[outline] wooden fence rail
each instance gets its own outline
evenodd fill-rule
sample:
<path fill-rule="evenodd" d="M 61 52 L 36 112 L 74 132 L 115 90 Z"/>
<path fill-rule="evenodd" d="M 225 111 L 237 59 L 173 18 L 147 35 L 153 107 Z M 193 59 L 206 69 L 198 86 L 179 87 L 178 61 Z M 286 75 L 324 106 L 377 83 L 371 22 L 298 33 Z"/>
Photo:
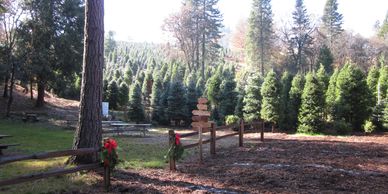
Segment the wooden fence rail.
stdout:
<path fill-rule="evenodd" d="M 5 186 L 26 182 L 34 180 L 46 178 L 54 176 L 63 175 L 80 171 L 87 170 L 95 170 L 104 169 L 104 185 L 107 191 L 109 190 L 110 184 L 110 171 L 109 167 L 105 167 L 100 163 L 95 163 L 93 164 L 89 164 L 79 165 L 74 167 L 68 168 L 63 168 L 53 169 L 46 172 L 35 173 L 31 174 L 23 175 L 8 179 L 4 180 L 0 180 L 0 187 Z M 0 157 L 0 166 L 3 165 L 15 162 L 28 160 L 53 158 L 67 156 L 85 155 L 94 154 L 98 154 L 102 150 L 99 148 L 81 148 L 76 150 L 65 150 L 49 152 L 38 153 L 29 155 L 25 155 L 4 157 Z"/>
<path fill-rule="evenodd" d="M 216 127 L 214 123 L 211 124 L 211 128 L 209 128 L 210 135 L 210 139 L 203 140 L 201 134 L 203 133 L 202 128 L 198 131 L 192 132 L 190 133 L 180 134 L 180 137 L 183 138 L 199 135 L 199 139 L 198 142 L 182 146 L 185 149 L 193 148 L 195 147 L 199 147 L 199 152 L 200 162 L 202 162 L 202 145 L 205 144 L 210 143 L 210 152 L 211 156 L 215 156 L 216 152 L 216 141 L 225 138 L 238 135 L 239 137 L 239 146 L 242 147 L 243 145 L 244 138 L 243 138 L 246 127 L 250 126 L 254 129 L 258 129 L 259 126 L 261 126 L 261 136 L 260 140 L 264 142 L 264 125 L 262 121 L 257 121 L 246 123 L 242 119 L 239 124 L 230 125 L 226 126 L 222 126 Z M 235 132 L 217 137 L 215 132 L 227 129 L 234 129 L 238 127 L 238 132 Z M 169 146 L 175 144 L 175 130 L 169 130 Z M 169 159 L 170 170 L 176 170 L 176 161 L 172 158 Z"/>

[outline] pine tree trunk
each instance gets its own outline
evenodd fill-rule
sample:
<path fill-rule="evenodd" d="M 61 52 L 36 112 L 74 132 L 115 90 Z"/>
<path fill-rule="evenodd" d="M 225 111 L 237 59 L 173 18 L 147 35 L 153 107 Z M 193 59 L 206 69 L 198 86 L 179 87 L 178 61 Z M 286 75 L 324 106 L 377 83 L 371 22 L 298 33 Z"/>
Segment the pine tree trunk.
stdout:
<path fill-rule="evenodd" d="M 38 79 L 37 90 L 37 98 L 36 105 L 34 106 L 39 107 L 43 107 L 44 103 L 45 89 L 45 82 L 40 78 Z"/>
<path fill-rule="evenodd" d="M 9 76 L 7 71 L 5 78 L 4 85 L 3 98 L 7 98 L 8 96 L 8 88 Z"/>
<path fill-rule="evenodd" d="M 80 103 L 79 123 L 75 133 L 73 149 L 84 148 L 97 148 L 101 146 L 102 132 L 102 127 L 101 123 L 102 115 L 102 88 L 103 84 L 102 75 L 104 59 L 104 0 L 87 0 L 85 6 L 84 51 L 83 64 L 82 81 Z M 91 154 L 93 155 L 81 156 L 76 156 L 71 158 L 70 161 L 77 164 L 81 164 L 97 162 L 99 161 L 99 154 Z"/>
<path fill-rule="evenodd" d="M 30 89 L 30 99 L 33 100 L 33 80 L 31 77 L 30 81 L 30 85 L 29 83 Z"/>
<path fill-rule="evenodd" d="M 272 123 L 272 133 L 274 133 L 275 129 L 275 123 Z"/>
<path fill-rule="evenodd" d="M 206 30 L 205 24 L 206 22 L 206 0 L 203 0 L 203 11 L 202 32 L 202 72 L 201 72 L 203 80 L 205 80 L 205 66 L 206 50 L 206 46 L 205 48 L 206 40 L 206 34 L 205 36 Z"/>
<path fill-rule="evenodd" d="M 10 113 L 11 107 L 13 100 L 13 92 L 14 82 L 15 66 L 16 65 L 12 64 L 11 75 L 10 85 L 9 92 L 9 97 L 8 99 L 6 113 L 6 117 L 10 117 Z"/>

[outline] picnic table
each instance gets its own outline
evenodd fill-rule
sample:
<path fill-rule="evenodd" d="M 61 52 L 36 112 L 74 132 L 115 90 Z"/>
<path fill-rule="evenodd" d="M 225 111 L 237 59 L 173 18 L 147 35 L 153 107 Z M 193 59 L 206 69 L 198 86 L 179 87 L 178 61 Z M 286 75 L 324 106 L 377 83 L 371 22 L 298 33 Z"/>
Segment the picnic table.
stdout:
<path fill-rule="evenodd" d="M 13 137 L 10 135 L 6 135 L 0 134 L 0 139 L 8 137 Z"/>
<path fill-rule="evenodd" d="M 110 126 L 114 128 L 110 130 L 104 130 L 103 133 L 115 133 L 115 131 L 118 135 L 120 132 L 135 131 L 140 131 L 143 135 L 144 138 L 146 136 L 146 132 L 148 132 L 148 128 L 152 125 L 150 124 L 131 124 L 122 122 L 118 122 L 116 123 L 111 123 Z"/>
<path fill-rule="evenodd" d="M 21 144 L 13 143 L 11 144 L 0 144 L 0 156 L 4 154 L 3 153 L 2 150 L 12 146 L 17 146 Z M 13 137 L 10 135 L 6 135 L 0 134 L 0 139 L 8 137 Z"/>
<path fill-rule="evenodd" d="M 38 114 L 36 113 L 30 113 L 26 112 L 28 113 L 23 113 L 23 118 L 21 119 L 25 122 L 28 122 L 26 121 L 30 120 L 34 122 L 38 122 L 39 121 Z"/>

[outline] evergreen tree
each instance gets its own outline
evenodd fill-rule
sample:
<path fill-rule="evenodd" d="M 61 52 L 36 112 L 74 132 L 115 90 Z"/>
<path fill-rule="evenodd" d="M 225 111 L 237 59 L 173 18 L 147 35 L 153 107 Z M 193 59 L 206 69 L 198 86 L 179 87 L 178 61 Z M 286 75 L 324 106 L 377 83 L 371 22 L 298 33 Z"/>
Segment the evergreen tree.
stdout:
<path fill-rule="evenodd" d="M 162 116 L 163 112 L 161 109 L 162 108 L 160 102 L 161 104 L 162 90 L 162 83 L 159 76 L 157 76 L 154 81 L 152 86 L 151 105 L 151 117 L 152 121 L 154 121 L 158 123 L 160 123 L 161 119 L 161 114 Z"/>
<path fill-rule="evenodd" d="M 259 68 L 262 76 L 264 76 L 264 64 L 268 64 L 271 57 L 271 48 L 273 44 L 274 38 L 273 24 L 271 4 L 271 0 L 253 0 L 252 10 L 250 14 L 248 29 L 247 42 L 247 53 L 250 60 L 251 65 Z"/>
<path fill-rule="evenodd" d="M 288 106 L 289 110 L 287 118 L 289 121 L 289 127 L 292 131 L 297 129 L 298 120 L 298 116 L 301 104 L 302 95 L 304 86 L 304 77 L 300 74 L 296 74 L 298 75 L 295 75 L 292 81 L 290 90 L 289 94 L 289 98 L 290 98 Z"/>
<path fill-rule="evenodd" d="M 196 104 L 197 106 L 197 99 L 198 99 L 195 82 L 193 81 L 195 80 L 191 79 L 188 84 L 187 91 L 187 97 L 186 101 L 187 105 L 186 104 L 187 110 L 187 122 L 190 123 L 192 115 L 192 110 L 196 110 L 197 109 Z"/>
<path fill-rule="evenodd" d="M 212 105 L 213 105 L 216 107 L 218 107 L 220 103 L 222 96 L 220 87 L 222 83 L 222 79 L 221 74 L 222 70 L 220 69 L 218 69 L 216 73 L 208 80 L 207 87 L 207 94 L 208 98 Z"/>
<path fill-rule="evenodd" d="M 161 94 L 158 108 L 157 110 L 159 119 L 159 124 L 169 125 L 170 123 L 168 112 L 168 102 L 170 83 L 169 81 L 162 83 L 163 87 L 162 86 L 163 90 L 162 89 Z"/>
<path fill-rule="evenodd" d="M 261 74 L 255 73 L 249 78 L 247 86 L 245 88 L 245 95 L 243 101 L 244 104 L 243 111 L 244 120 L 249 121 L 256 120 L 260 118 L 261 102 L 262 99 L 260 91 L 261 91 L 262 79 L 260 75 Z"/>
<path fill-rule="evenodd" d="M 318 70 L 316 75 L 319 82 L 321 86 L 324 93 L 325 94 L 329 83 L 329 79 L 330 79 L 327 74 L 324 66 L 321 64 L 319 69 Z"/>
<path fill-rule="evenodd" d="M 279 108 L 280 104 L 280 85 L 278 79 L 276 78 L 276 74 L 273 70 L 269 72 L 268 71 L 267 75 L 264 80 L 263 84 L 261 88 L 262 104 L 260 114 L 261 114 L 261 118 L 265 120 L 265 121 L 272 122 L 272 132 L 274 132 L 274 126 L 279 120 L 280 112 Z"/>
<path fill-rule="evenodd" d="M 369 70 L 367 78 L 367 84 L 369 89 L 373 95 L 373 98 L 371 98 L 373 102 L 373 105 L 376 105 L 378 96 L 378 92 L 377 88 L 379 80 L 379 70 L 376 65 L 373 65 Z"/>
<path fill-rule="evenodd" d="M 119 90 L 116 82 L 114 81 L 113 81 L 109 84 L 108 89 L 108 101 L 111 109 L 116 110 L 117 110 L 119 101 Z"/>
<path fill-rule="evenodd" d="M 289 108 L 290 102 L 290 95 L 289 97 L 290 92 L 292 79 L 293 79 L 291 74 L 286 71 L 282 74 L 281 81 L 280 100 L 280 105 L 279 110 L 280 108 L 279 127 L 282 129 L 290 129 L 291 124 L 289 119 L 288 117 L 290 110 L 290 106 Z"/>
<path fill-rule="evenodd" d="M 325 71 L 329 74 L 331 74 L 333 71 L 332 62 L 333 64 L 334 58 L 329 48 L 324 44 L 320 49 L 320 50 L 317 61 L 316 65 L 319 66 L 322 64 L 324 67 Z"/>
<path fill-rule="evenodd" d="M 310 52 L 310 48 L 313 42 L 313 37 L 310 35 L 313 31 L 307 11 L 304 5 L 303 0 L 296 0 L 295 10 L 292 14 L 293 20 L 293 24 L 290 37 L 288 40 L 289 44 L 289 48 L 288 49 L 291 54 L 291 58 L 296 68 L 301 72 L 306 72 L 308 68 L 303 65 L 308 63 L 306 63 L 306 59 Z M 312 67 L 309 68 L 312 70 Z"/>
<path fill-rule="evenodd" d="M 138 81 L 133 84 L 130 90 L 129 103 L 128 108 L 129 106 L 128 113 L 128 117 L 130 120 L 131 121 L 138 123 L 144 121 L 145 119 L 144 106 L 143 108 L 141 90 L 140 83 Z"/>
<path fill-rule="evenodd" d="M 314 133 L 318 132 L 322 129 L 323 125 L 322 117 L 321 115 L 323 110 L 324 98 L 324 94 L 321 86 L 316 76 L 309 72 L 306 76 L 306 81 L 302 96 L 302 102 L 299 113 L 298 117 L 299 125 L 297 130 L 301 133 Z"/>
<path fill-rule="evenodd" d="M 103 82 L 103 95 L 102 100 L 105 102 L 109 101 L 108 100 L 109 93 L 108 88 L 108 84 L 109 86 L 108 80 L 104 79 Z"/>
<path fill-rule="evenodd" d="M 379 102 L 384 100 L 385 99 L 387 95 L 388 83 L 388 65 L 386 65 L 382 64 L 382 68 L 381 66 L 379 73 L 380 74 L 378 84 L 378 103 L 380 104 Z"/>
<path fill-rule="evenodd" d="M 175 121 L 175 125 L 179 125 L 182 120 L 184 121 L 187 120 L 188 114 L 187 116 L 186 98 L 185 94 L 186 92 L 182 82 L 179 82 L 175 81 L 177 82 L 172 82 L 169 91 L 167 100 L 168 104 L 167 111 L 169 120 L 173 120 Z"/>
<path fill-rule="evenodd" d="M 388 130 L 388 95 L 387 95 L 385 99 L 384 108 L 382 121 L 383 127 L 386 129 L 384 130 Z M 387 92 L 388 93 L 388 89 Z"/>
<path fill-rule="evenodd" d="M 336 84 L 338 89 L 338 97 L 337 95 L 338 102 L 337 106 L 338 114 L 337 114 L 339 118 L 344 120 L 352 125 L 353 129 L 360 130 L 362 125 L 366 119 L 370 116 L 370 111 L 369 107 L 370 103 L 370 93 L 366 82 L 365 77 L 361 70 L 353 64 L 347 63 L 341 70 L 338 75 Z"/>
<path fill-rule="evenodd" d="M 127 84 L 126 83 L 122 83 L 120 86 L 119 91 L 119 104 L 123 109 L 123 107 L 125 108 L 129 100 L 129 88 Z"/>
<path fill-rule="evenodd" d="M 124 81 L 127 85 L 131 85 L 132 83 L 132 78 L 133 74 L 131 69 L 132 68 L 128 67 L 125 72 L 124 75 Z"/>
<path fill-rule="evenodd" d="M 335 69 L 335 70 L 331 77 L 330 78 L 328 88 L 325 95 L 325 113 L 327 117 L 328 120 L 331 121 L 337 120 L 337 118 L 335 118 L 336 114 L 337 100 L 338 91 L 337 86 L 337 78 L 339 73 L 338 69 Z"/>
<path fill-rule="evenodd" d="M 342 26 L 343 22 L 343 16 L 338 11 L 338 4 L 337 0 L 327 0 L 324 8 L 324 12 L 322 17 L 323 27 L 328 39 L 329 44 L 331 47 L 333 43 L 337 37 L 337 36 L 343 32 Z"/>
<path fill-rule="evenodd" d="M 225 116 L 229 115 L 233 115 L 235 110 L 237 99 L 237 94 L 235 90 L 236 86 L 236 83 L 232 77 L 225 77 L 220 86 L 221 99 L 219 107 L 219 111 L 221 119 L 222 120 L 224 120 Z"/>

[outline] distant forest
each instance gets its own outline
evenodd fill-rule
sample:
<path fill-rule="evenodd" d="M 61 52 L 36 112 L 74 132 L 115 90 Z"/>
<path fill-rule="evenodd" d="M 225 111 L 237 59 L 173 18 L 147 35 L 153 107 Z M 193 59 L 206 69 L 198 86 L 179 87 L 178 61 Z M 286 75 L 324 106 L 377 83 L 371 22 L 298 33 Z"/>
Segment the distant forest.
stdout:
<path fill-rule="evenodd" d="M 315 133 L 329 131 L 343 134 L 354 131 L 369 132 L 387 130 L 388 126 L 388 13 L 384 20 L 375 24 L 376 35 L 368 39 L 343 29 L 343 17 L 338 11 L 338 0 L 327 0 L 323 12 L 323 16 L 316 21 L 312 20 L 302 0 L 297 0 L 292 15 L 292 23 L 279 26 L 274 24 L 270 0 L 252 0 L 252 8 L 250 16 L 247 21 L 241 22 L 230 36 L 229 47 L 221 47 L 220 40 L 224 37 L 222 12 L 217 8 L 218 0 L 183 0 L 180 10 L 166 18 L 162 28 L 174 39 L 169 43 L 158 44 L 115 41 L 114 32 L 106 32 L 103 101 L 108 101 L 112 110 L 122 111 L 129 122 L 151 122 L 155 124 L 188 126 L 191 121 L 191 111 L 196 108 L 197 97 L 208 97 L 213 119 L 218 125 L 236 123 L 239 119 L 250 120 L 262 119 L 280 129 L 308 133 Z M 36 107 L 44 106 L 44 94 L 45 90 L 64 98 L 79 99 L 83 46 L 84 4 L 82 0 L 41 0 L 16 1 L 10 0 L 1 0 L 0 5 L 1 16 L 0 59 L 0 76 L 4 85 L 3 98 L 9 98 L 9 110 L 12 103 L 12 92 L 15 82 L 20 84 L 28 90 L 37 89 Z"/>

